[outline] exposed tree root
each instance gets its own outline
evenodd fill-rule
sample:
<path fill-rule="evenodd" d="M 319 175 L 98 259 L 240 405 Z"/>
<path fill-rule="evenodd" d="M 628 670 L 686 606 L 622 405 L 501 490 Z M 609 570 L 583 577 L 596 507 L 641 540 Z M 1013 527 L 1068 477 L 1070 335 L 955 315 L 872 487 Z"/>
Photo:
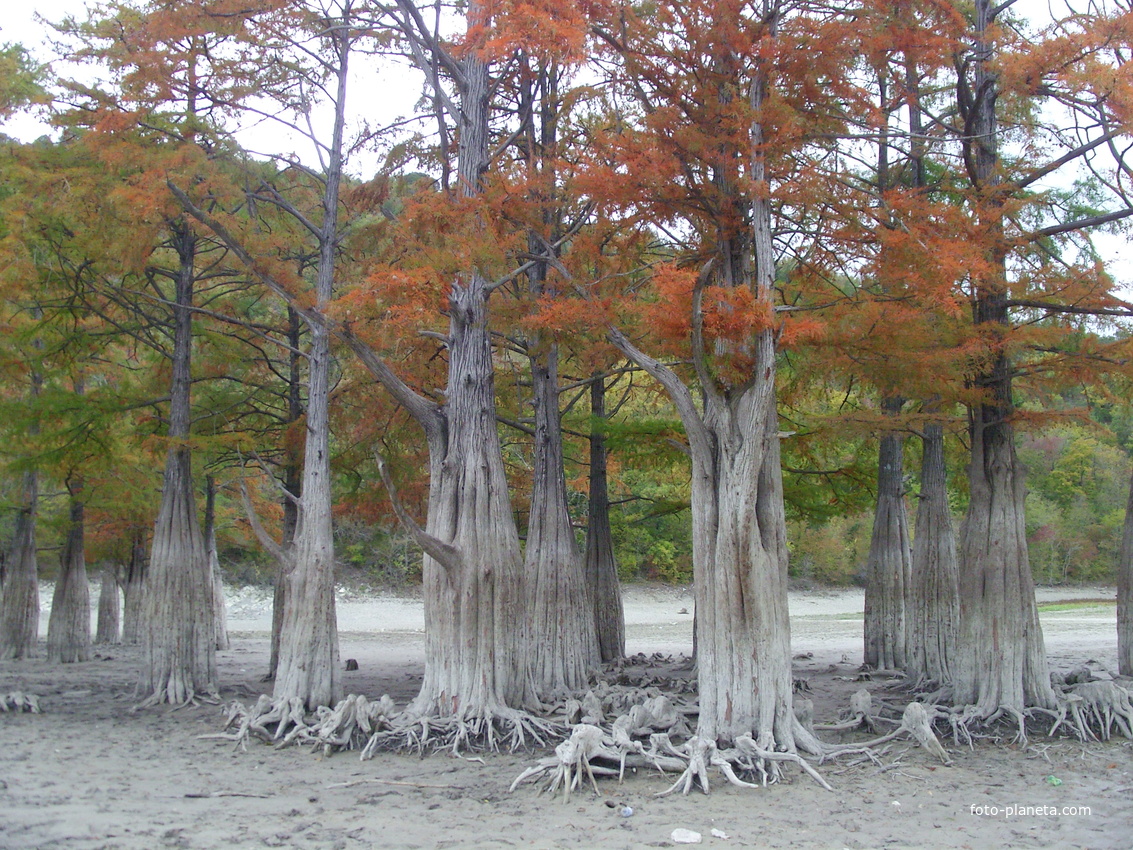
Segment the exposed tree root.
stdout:
<path fill-rule="evenodd" d="M 1061 729 L 1084 741 L 1109 740 L 1115 729 L 1124 737 L 1133 739 L 1133 702 L 1127 690 L 1112 680 L 1091 680 L 1092 674 L 1088 667 L 1081 667 L 1064 675 L 1051 675 L 1058 701 L 1055 710 L 1035 706 L 1022 712 L 1012 707 L 1002 706 L 991 713 L 975 705 L 954 709 L 947 715 L 954 741 L 972 746 L 976 727 L 988 728 L 1006 717 L 1016 730 L 1011 742 L 1026 747 L 1029 741 L 1026 727 L 1027 721 L 1043 714 L 1054 720 L 1046 735 L 1053 736 Z"/>
<path fill-rule="evenodd" d="M 1055 721 L 1048 734 L 1052 736 L 1064 724 L 1075 733 L 1080 740 L 1108 740 L 1116 723 L 1119 732 L 1126 738 L 1133 739 L 1133 707 L 1129 692 L 1112 681 L 1100 680 L 1083 682 L 1071 686 L 1067 692 L 1060 694 L 1058 711 L 1055 715 Z"/>
<path fill-rule="evenodd" d="M 241 751 L 246 751 L 248 740 L 254 737 L 279 747 L 291 744 L 309 744 L 327 754 L 341 750 L 361 749 L 377 731 L 390 726 L 390 718 L 397 713 L 388 695 L 373 703 L 360 695 L 350 695 L 333 708 L 319 707 L 313 715 L 307 715 L 301 698 L 275 700 L 262 694 L 250 709 L 238 701 L 230 704 L 223 733 L 198 736 L 207 739 L 232 740 Z"/>
<path fill-rule="evenodd" d="M 778 782 L 781 777 L 780 763 L 791 762 L 797 764 L 826 790 L 833 790 L 817 771 L 804 759 L 796 753 L 775 751 L 759 746 L 750 735 L 737 738 L 733 747 L 720 750 L 714 742 L 695 736 L 672 752 L 688 758 L 688 763 L 684 771 L 668 789 L 657 794 L 659 798 L 679 790 L 687 796 L 696 780 L 706 795 L 710 789 L 708 775 L 710 767 L 718 768 L 728 782 L 738 787 L 755 788 Z M 746 781 L 737 773 L 737 769 L 746 776 L 761 779 L 758 783 Z"/>
<path fill-rule="evenodd" d="M 374 732 L 360 754 L 363 761 L 372 758 L 377 752 L 411 750 L 423 755 L 427 751 L 449 750 L 453 755 L 460 756 L 462 752 L 477 751 L 497 752 L 501 750 L 514 751 L 545 746 L 551 741 L 566 734 L 566 727 L 560 723 L 533 715 L 524 711 L 502 707 L 496 707 L 490 710 L 462 715 L 432 716 L 404 712 L 393 717 L 389 728 Z"/>
<path fill-rule="evenodd" d="M 904 735 L 910 736 L 929 752 L 946 765 L 951 765 L 952 761 L 933 730 L 933 721 L 948 715 L 935 707 L 927 707 L 921 702 L 912 702 L 905 708 L 900 723 L 896 729 L 889 733 L 867 741 L 844 745 L 833 745 L 817 742 L 817 753 L 822 761 L 845 754 L 869 753 L 877 747 Z M 845 729 L 848 724 L 837 724 L 827 727 L 816 725 L 815 729 L 834 728 Z M 855 710 L 863 707 L 864 701 L 859 699 Z M 806 749 L 815 749 L 813 741 L 811 746 Z M 859 692 L 853 696 L 857 697 L 863 692 Z"/>
<path fill-rule="evenodd" d="M 42 713 L 37 696 L 17 691 L 6 694 L 0 694 L 0 712 L 15 712 Z"/>
<path fill-rule="evenodd" d="M 851 696 L 849 718 L 835 724 L 817 724 L 813 726 L 813 731 L 850 731 L 865 727 L 872 731 L 874 730 L 878 719 L 874 712 L 872 704 L 872 696 L 868 690 L 861 688 Z"/>
<path fill-rule="evenodd" d="M 200 693 L 190 690 L 184 697 L 174 701 L 166 690 L 162 690 L 152 694 L 144 700 L 130 708 L 130 713 L 162 705 L 171 705 L 170 711 L 174 711 L 187 707 L 198 707 L 202 704 L 219 705 L 221 700 L 219 694 L 215 692 Z"/>

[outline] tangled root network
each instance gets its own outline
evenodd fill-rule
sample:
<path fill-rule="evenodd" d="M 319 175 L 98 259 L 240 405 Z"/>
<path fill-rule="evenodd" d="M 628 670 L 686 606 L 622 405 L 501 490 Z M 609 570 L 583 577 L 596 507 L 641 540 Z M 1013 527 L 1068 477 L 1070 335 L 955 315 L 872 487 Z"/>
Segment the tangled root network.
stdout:
<path fill-rule="evenodd" d="M 224 731 L 199 737 L 232 741 L 240 751 L 246 751 L 249 740 L 255 738 L 274 746 L 307 745 L 326 754 L 343 751 L 358 751 L 362 760 L 371 759 L 378 751 L 413 750 L 422 754 L 428 750 L 447 749 L 458 755 L 464 749 L 515 750 L 532 746 L 545 746 L 548 741 L 565 734 L 565 726 L 523 712 L 504 708 L 472 716 L 429 717 L 399 711 L 388 694 L 373 702 L 361 695 L 351 694 L 333 707 L 319 707 L 313 712 L 307 712 L 301 698 L 275 699 L 263 694 L 250 708 L 237 700 L 228 707 Z"/>
<path fill-rule="evenodd" d="M 41 713 L 37 696 L 17 691 L 6 694 L 0 694 L 0 712 L 18 712 Z"/>

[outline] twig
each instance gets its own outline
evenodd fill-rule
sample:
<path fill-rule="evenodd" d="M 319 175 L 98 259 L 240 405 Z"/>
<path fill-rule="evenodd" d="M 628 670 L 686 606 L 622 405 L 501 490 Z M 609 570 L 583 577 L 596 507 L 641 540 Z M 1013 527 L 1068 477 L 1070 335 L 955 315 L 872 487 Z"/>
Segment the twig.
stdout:
<path fill-rule="evenodd" d="M 438 789 L 447 790 L 455 787 L 451 785 L 442 785 L 382 779 L 376 778 L 369 778 L 343 783 L 336 783 L 325 786 L 328 789 L 347 788 L 367 784 L 376 784 L 419 788 Z"/>

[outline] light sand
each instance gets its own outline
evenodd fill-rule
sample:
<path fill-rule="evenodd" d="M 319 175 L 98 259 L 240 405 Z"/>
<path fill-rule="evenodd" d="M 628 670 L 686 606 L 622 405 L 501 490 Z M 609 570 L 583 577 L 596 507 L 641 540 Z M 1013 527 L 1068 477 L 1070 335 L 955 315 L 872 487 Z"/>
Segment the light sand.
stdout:
<path fill-rule="evenodd" d="M 1028 750 L 989 740 L 970 749 L 945 742 L 956 764 L 945 768 L 921 750 L 900 742 L 880 753 L 881 765 L 826 764 L 820 768 L 835 790 L 833 795 L 793 772 L 788 783 L 757 790 L 736 789 L 715 776 L 712 795 L 655 799 L 672 779 L 644 774 L 602 783 L 602 798 L 579 792 L 566 804 L 540 795 L 532 784 L 508 794 L 508 784 L 536 755 L 491 755 L 479 760 L 383 755 L 365 764 L 349 753 L 323 758 L 303 750 L 252 745 L 246 754 L 196 735 L 220 730 L 222 710 L 215 706 L 130 713 L 138 650 L 113 646 L 90 663 L 50 667 L 41 660 L 0 663 L 0 693 L 21 689 L 41 696 L 43 715 L 0 714 L 0 848 L 131 848 L 480 848 L 634 848 L 670 846 L 673 828 L 696 829 L 712 847 L 839 848 L 1133 847 L 1133 745 L 1123 740 L 1084 746 L 1073 740 L 1034 738 Z M 420 681 L 423 648 L 421 602 L 390 596 L 365 597 L 342 594 L 338 600 L 343 659 L 358 659 L 359 671 L 343 674 L 347 690 L 408 700 Z M 861 659 L 861 592 L 843 591 L 791 594 L 794 652 L 814 655 L 797 661 L 796 675 L 808 681 L 819 721 L 833 720 L 860 684 L 850 681 Z M 261 590 L 230 591 L 231 650 L 219 654 L 224 699 L 255 700 L 267 662 L 270 599 Z M 690 595 L 668 588 L 631 587 L 626 597 L 629 652 L 687 653 L 691 647 L 692 607 Z M 1112 670 L 1115 656 L 1114 608 L 1043 615 L 1052 668 L 1063 669 L 1091 659 Z M 1040 590 L 1041 599 L 1112 597 L 1112 590 Z M 1005 813 L 1008 806 L 1054 807 L 1058 814 Z M 866 683 L 877 700 L 902 701 L 875 681 Z M 1070 806 L 1089 807 L 1090 814 L 1061 813 Z M 631 818 L 618 814 L 624 804 L 634 809 Z M 713 827 L 730 838 L 711 837 Z"/>

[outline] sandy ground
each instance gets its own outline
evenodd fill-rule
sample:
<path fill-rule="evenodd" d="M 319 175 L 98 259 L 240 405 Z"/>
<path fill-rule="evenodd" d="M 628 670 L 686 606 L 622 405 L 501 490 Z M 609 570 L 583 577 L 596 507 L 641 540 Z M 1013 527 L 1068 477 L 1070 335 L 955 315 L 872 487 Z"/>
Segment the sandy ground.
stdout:
<path fill-rule="evenodd" d="M 821 768 L 834 794 L 793 772 L 786 783 L 755 790 L 733 788 L 715 776 L 711 796 L 654 798 L 672 780 L 648 772 L 602 783 L 602 797 L 579 792 L 567 803 L 540 795 L 535 785 L 507 788 L 535 754 L 489 755 L 482 760 L 384 755 L 366 763 L 347 753 L 325 758 L 302 749 L 275 750 L 258 744 L 239 754 L 227 743 L 197 738 L 220 729 L 222 709 L 216 706 L 131 712 L 137 658 L 134 647 L 103 647 L 91 663 L 49 667 L 41 660 L 0 663 L 0 694 L 20 689 L 40 696 L 43 714 L 0 714 L 0 848 L 334 848 L 634 848 L 671 846 L 674 828 L 695 829 L 709 846 L 785 848 L 947 848 L 1044 847 L 1133 848 L 1133 743 L 1122 740 L 1101 744 L 1035 737 L 1027 750 L 991 739 L 969 748 L 946 742 L 955 764 L 945 768 L 921 750 L 900 742 L 881 752 L 881 764 L 828 763 Z M 358 660 L 359 670 L 343 674 L 346 690 L 374 697 L 387 692 L 402 703 L 415 693 L 423 670 L 422 603 L 390 596 L 364 597 L 343 592 L 338 600 L 342 658 Z M 850 682 L 861 659 L 861 592 L 844 591 L 791 594 L 793 650 L 814 656 L 797 660 L 796 675 L 809 683 L 818 721 L 833 721 L 861 683 Z M 224 698 L 251 700 L 266 687 L 259 680 L 267 665 L 270 602 L 263 592 L 245 587 L 228 594 L 233 649 L 218 654 Z M 691 606 L 689 594 L 667 588 L 631 587 L 626 597 L 629 652 L 685 654 L 691 649 Z M 1052 668 L 1061 670 L 1091 659 L 1100 673 L 1115 666 L 1115 608 L 1101 606 L 1042 616 Z M 1041 590 L 1040 599 L 1113 597 L 1112 589 Z M 876 699 L 900 703 L 902 698 L 877 680 L 865 683 Z"/>

